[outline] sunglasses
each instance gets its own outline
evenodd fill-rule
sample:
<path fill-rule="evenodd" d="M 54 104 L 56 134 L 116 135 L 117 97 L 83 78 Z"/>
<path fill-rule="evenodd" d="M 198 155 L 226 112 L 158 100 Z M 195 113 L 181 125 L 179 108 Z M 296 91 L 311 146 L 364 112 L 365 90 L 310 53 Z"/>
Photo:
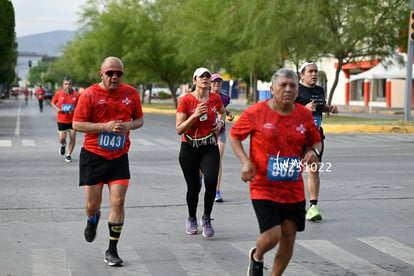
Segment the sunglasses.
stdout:
<path fill-rule="evenodd" d="M 103 73 L 107 75 L 107 76 L 112 78 L 114 75 L 115 73 L 118 78 L 119 78 L 123 76 L 124 72 L 121 70 L 107 70 L 105 71 L 100 71 L 100 73 Z"/>

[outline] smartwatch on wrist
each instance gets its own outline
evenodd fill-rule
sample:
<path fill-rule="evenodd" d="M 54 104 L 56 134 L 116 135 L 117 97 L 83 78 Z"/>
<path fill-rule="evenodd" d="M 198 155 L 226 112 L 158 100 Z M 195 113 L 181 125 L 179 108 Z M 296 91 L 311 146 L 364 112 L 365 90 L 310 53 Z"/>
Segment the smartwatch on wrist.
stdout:
<path fill-rule="evenodd" d="M 321 155 L 318 149 L 314 148 L 311 149 L 315 152 L 315 153 L 320 161 L 321 158 Z"/>

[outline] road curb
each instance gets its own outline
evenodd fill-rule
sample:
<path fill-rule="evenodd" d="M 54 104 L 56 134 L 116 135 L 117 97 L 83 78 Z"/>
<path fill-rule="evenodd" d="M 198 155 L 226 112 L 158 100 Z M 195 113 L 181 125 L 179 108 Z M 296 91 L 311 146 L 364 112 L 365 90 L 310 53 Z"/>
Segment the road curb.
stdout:
<path fill-rule="evenodd" d="M 323 129 L 325 133 L 385 133 L 408 134 L 414 134 L 414 126 L 386 126 L 364 125 L 323 125 Z"/>
<path fill-rule="evenodd" d="M 323 127 L 325 133 L 384 133 L 407 134 L 414 134 L 414 126 L 387 126 L 365 125 L 336 125 L 324 124 Z M 143 107 L 143 112 L 146 113 L 169 114 L 174 114 L 177 112 L 171 109 L 165 110 L 154 108 L 147 107 Z M 238 120 L 239 116 L 235 116 L 234 120 L 230 123 L 234 123 Z"/>

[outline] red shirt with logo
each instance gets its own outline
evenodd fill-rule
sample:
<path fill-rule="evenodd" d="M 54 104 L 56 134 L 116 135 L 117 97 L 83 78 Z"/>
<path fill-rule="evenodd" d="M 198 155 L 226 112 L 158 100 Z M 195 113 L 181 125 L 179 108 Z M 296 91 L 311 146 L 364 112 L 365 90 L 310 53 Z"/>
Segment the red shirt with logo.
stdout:
<path fill-rule="evenodd" d="M 199 118 L 195 120 L 192 125 L 185 133 L 189 135 L 193 138 L 200 138 L 209 135 L 212 131 L 213 126 L 216 122 L 216 118 L 217 112 L 222 108 L 223 104 L 219 95 L 213 93 L 209 93 L 209 99 L 206 104 L 208 108 L 207 119 L 201 122 Z M 191 116 L 195 112 L 197 105 L 202 103 L 190 93 L 188 93 L 180 98 L 178 103 L 177 112 L 183 113 L 187 115 L 187 118 Z M 182 141 L 186 142 L 184 135 L 182 137 Z"/>
<path fill-rule="evenodd" d="M 39 100 L 43 100 L 45 97 L 45 90 L 42 88 L 38 88 L 40 89 L 36 90 L 35 94 L 36 96 Z"/>
<path fill-rule="evenodd" d="M 77 91 L 73 90 L 70 94 L 64 93 L 66 92 L 62 89 L 58 91 L 57 91 L 52 100 L 52 102 L 60 108 L 63 112 L 57 112 L 57 122 L 61 123 L 65 123 L 67 124 L 72 123 L 73 117 L 73 112 L 78 102 L 79 97 L 80 95 Z"/>
<path fill-rule="evenodd" d="M 293 112 L 287 115 L 282 115 L 272 110 L 268 105 L 267 100 L 253 105 L 245 110 L 229 132 L 232 137 L 238 140 L 245 140 L 250 134 L 250 152 L 249 157 L 255 168 L 256 178 L 250 182 L 250 193 L 252 199 L 269 200 L 280 203 L 295 203 L 305 200 L 305 194 L 302 173 L 303 166 L 302 162 L 304 147 L 309 147 L 317 143 L 321 142 L 319 131 L 315 125 L 311 112 L 303 106 L 295 103 L 295 107 Z"/>
<path fill-rule="evenodd" d="M 73 121 L 84 122 L 103 123 L 116 120 L 120 120 L 124 122 L 128 122 L 143 117 L 141 103 L 139 94 L 136 89 L 131 86 L 122 83 L 116 91 L 109 91 L 102 88 L 97 84 L 91 86 L 81 93 L 74 115 Z M 124 136 L 117 135 L 112 133 L 100 132 L 102 133 L 85 133 L 84 148 L 89 151 L 99 155 L 109 160 L 117 158 L 128 152 L 130 145 L 129 132 Z"/>

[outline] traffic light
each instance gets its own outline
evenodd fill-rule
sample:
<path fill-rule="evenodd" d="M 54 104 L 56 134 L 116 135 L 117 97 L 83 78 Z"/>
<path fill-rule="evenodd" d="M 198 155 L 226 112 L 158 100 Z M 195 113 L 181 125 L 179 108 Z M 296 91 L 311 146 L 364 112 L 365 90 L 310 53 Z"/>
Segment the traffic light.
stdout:
<path fill-rule="evenodd" d="M 412 10 L 411 13 L 410 17 L 409 38 L 411 42 L 414 42 L 414 10 Z"/>
<path fill-rule="evenodd" d="M 32 66 L 32 61 L 30 59 L 28 62 L 28 67 L 31 68 Z"/>

